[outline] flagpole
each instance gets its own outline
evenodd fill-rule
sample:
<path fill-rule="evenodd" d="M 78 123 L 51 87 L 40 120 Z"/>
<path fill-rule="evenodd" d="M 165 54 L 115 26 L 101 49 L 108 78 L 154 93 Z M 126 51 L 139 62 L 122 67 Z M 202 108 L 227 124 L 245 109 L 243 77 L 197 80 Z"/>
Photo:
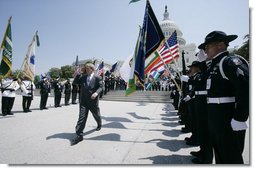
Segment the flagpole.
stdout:
<path fill-rule="evenodd" d="M 16 77 L 17 78 L 18 78 L 24 65 L 26 60 L 27 60 L 29 56 L 26 54 L 26 56 L 20 68 Z M 28 51 L 29 49 L 29 48 L 32 44 L 34 40 L 35 42 L 35 38 L 38 31 L 36 31 L 36 33 L 33 37 L 32 41 L 28 47 Z"/>
<path fill-rule="evenodd" d="M 179 92 L 180 90 L 181 92 L 181 89 L 175 80 L 175 79 L 171 73 L 170 70 L 169 73 L 171 77 L 171 78 L 175 84 Z M 167 66 L 165 67 L 169 70 L 169 68 L 167 64 L 165 63 L 160 54 L 158 50 L 155 51 L 159 54 L 159 55 L 162 62 L 163 62 L 164 66 Z"/>
<path fill-rule="evenodd" d="M 178 67 L 178 66 L 173 55 L 172 56 L 172 52 L 169 45 L 167 40 L 166 39 L 166 44 L 169 50 L 170 54 L 172 57 L 176 67 Z M 179 78 L 180 76 L 180 75 L 178 71 L 175 72 L 178 74 Z"/>

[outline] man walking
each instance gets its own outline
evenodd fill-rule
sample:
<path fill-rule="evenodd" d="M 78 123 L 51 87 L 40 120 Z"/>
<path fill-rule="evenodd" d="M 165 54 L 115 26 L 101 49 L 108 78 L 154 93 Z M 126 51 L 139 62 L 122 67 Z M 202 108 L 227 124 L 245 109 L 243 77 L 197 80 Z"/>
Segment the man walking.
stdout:
<path fill-rule="evenodd" d="M 101 128 L 101 119 L 99 105 L 99 95 L 101 91 L 102 93 L 102 78 L 94 73 L 95 67 L 93 64 L 89 63 L 85 65 L 85 68 L 86 74 L 76 76 L 73 82 L 75 84 L 79 84 L 80 86 L 80 105 L 79 116 L 78 121 L 76 127 L 76 132 L 77 136 L 73 139 L 71 145 L 74 145 L 83 140 L 83 138 L 82 134 L 85 127 L 88 115 L 89 110 L 90 110 L 97 123 L 97 127 L 96 129 L 98 132 Z"/>

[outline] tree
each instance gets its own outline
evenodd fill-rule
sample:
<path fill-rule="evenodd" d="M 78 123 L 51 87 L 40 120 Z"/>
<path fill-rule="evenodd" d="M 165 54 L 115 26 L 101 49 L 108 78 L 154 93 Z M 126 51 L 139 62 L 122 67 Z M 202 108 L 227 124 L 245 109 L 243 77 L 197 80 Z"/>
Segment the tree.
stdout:
<path fill-rule="evenodd" d="M 243 46 L 240 47 L 236 52 L 236 54 L 240 55 L 246 59 L 248 62 L 249 60 L 249 39 L 250 37 L 248 33 L 247 35 L 245 35 L 244 39 L 248 39 L 244 42 Z"/>
<path fill-rule="evenodd" d="M 61 71 L 62 75 L 61 78 L 68 79 L 66 78 L 71 78 L 74 72 L 73 67 L 69 65 L 66 65 L 61 67 Z"/>
<path fill-rule="evenodd" d="M 51 68 L 49 71 L 50 76 L 51 78 L 55 78 L 62 75 L 61 69 L 57 68 Z"/>

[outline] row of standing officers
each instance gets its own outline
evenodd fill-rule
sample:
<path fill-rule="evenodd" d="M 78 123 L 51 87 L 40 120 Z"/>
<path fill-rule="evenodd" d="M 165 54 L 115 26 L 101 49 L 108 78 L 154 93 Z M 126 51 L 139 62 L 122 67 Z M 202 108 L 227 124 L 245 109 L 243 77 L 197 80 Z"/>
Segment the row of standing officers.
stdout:
<path fill-rule="evenodd" d="M 197 158 L 192 159 L 192 163 L 205 164 L 211 164 L 214 156 L 216 164 L 244 164 L 242 155 L 244 148 L 245 138 L 245 134 L 247 127 L 247 122 L 249 115 L 249 66 L 247 61 L 239 55 L 231 54 L 226 50 L 230 42 L 237 38 L 237 35 L 228 35 L 221 31 L 213 31 L 206 36 L 204 43 L 199 45 L 200 52 L 198 55 L 200 61 L 194 61 L 190 67 L 189 75 L 182 75 L 180 78 L 183 83 L 188 84 L 183 91 L 187 91 L 182 96 L 179 108 L 178 106 L 177 99 L 175 99 L 174 105 L 178 112 L 181 120 L 180 123 L 186 126 L 182 128 L 182 132 L 191 132 L 192 134 L 190 138 L 185 138 L 187 145 L 200 146 L 200 150 L 191 152 L 191 154 Z M 179 98 L 179 94 L 175 94 L 174 98 Z"/>

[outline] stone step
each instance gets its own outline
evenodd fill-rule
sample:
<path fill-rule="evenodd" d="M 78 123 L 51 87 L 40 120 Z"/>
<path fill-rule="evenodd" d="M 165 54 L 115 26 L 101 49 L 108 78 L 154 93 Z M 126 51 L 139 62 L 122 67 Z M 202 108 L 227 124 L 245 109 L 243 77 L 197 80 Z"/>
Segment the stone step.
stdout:
<path fill-rule="evenodd" d="M 101 100 L 112 101 L 118 101 L 137 102 L 143 102 L 160 103 L 172 103 L 172 99 L 170 99 L 170 92 L 166 91 L 137 91 L 128 96 L 125 96 L 125 91 L 111 91 L 109 92 L 101 98 Z"/>

